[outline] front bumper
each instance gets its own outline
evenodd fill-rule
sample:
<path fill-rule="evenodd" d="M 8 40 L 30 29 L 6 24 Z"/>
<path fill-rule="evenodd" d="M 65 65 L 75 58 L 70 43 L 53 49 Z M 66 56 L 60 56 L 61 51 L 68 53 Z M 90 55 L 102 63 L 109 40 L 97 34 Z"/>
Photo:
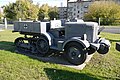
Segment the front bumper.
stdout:
<path fill-rule="evenodd" d="M 105 54 L 108 53 L 109 50 L 111 45 L 109 41 L 110 40 L 107 40 L 103 38 L 102 38 L 98 40 L 97 41 L 96 43 L 92 43 L 90 44 L 92 48 L 94 48 L 97 52 L 101 54 Z"/>

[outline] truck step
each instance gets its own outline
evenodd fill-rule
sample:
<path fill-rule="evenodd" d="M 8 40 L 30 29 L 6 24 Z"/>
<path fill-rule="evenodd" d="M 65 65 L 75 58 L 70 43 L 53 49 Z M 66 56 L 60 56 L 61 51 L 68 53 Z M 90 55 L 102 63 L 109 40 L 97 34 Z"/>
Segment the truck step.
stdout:
<path fill-rule="evenodd" d="M 54 46 L 51 46 L 50 49 L 59 50 L 60 50 L 60 49 Z"/>

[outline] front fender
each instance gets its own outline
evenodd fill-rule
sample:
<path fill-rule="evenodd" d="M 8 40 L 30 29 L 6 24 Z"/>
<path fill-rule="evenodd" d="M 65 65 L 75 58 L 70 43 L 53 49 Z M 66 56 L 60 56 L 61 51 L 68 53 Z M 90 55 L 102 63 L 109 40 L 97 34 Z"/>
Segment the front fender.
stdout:
<path fill-rule="evenodd" d="M 103 43 L 110 47 L 111 46 L 110 41 L 103 38 L 101 38 L 99 43 L 102 44 Z"/>
<path fill-rule="evenodd" d="M 74 37 L 64 42 L 63 46 L 63 50 L 67 44 L 71 42 L 76 42 L 80 43 L 83 47 L 87 48 L 91 45 L 90 44 L 87 40 L 80 40 L 82 39 L 78 37 Z"/>

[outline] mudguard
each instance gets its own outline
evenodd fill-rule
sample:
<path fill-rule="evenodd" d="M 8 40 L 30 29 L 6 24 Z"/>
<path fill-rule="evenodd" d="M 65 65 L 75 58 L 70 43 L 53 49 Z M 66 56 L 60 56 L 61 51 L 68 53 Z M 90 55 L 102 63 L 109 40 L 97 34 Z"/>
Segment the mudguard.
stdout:
<path fill-rule="evenodd" d="M 111 45 L 109 41 L 103 38 L 101 38 L 99 42 L 100 46 L 98 50 L 97 51 L 98 53 L 103 54 L 107 54 L 109 52 L 110 48 Z"/>
<path fill-rule="evenodd" d="M 101 38 L 99 43 L 102 44 L 103 43 L 110 47 L 111 45 L 109 41 L 110 40 L 103 39 L 105 38 Z"/>
<path fill-rule="evenodd" d="M 62 50 L 63 49 L 64 49 L 67 44 L 71 42 L 77 42 L 81 44 L 84 48 L 88 48 L 90 45 L 88 41 L 86 40 L 81 40 L 81 38 L 79 37 L 74 37 L 70 39 L 65 42 L 64 42 Z"/>
<path fill-rule="evenodd" d="M 51 46 L 53 42 L 53 38 L 54 38 L 50 33 L 46 32 L 47 33 L 42 33 L 42 35 L 43 35 L 48 39 L 49 43 L 50 47 Z"/>

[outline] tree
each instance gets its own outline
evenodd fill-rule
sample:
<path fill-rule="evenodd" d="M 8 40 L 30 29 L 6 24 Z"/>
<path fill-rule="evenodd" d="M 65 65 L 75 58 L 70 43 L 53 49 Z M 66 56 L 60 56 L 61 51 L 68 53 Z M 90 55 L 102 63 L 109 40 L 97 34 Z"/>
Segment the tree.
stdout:
<path fill-rule="evenodd" d="M 53 19 L 55 18 L 58 19 L 58 8 L 56 7 L 51 7 L 47 5 L 49 4 L 43 4 L 40 8 L 39 10 L 38 17 L 39 20 L 43 20 L 44 18 Z"/>
<path fill-rule="evenodd" d="M 53 20 L 54 18 L 58 19 L 59 15 L 58 17 L 58 11 L 57 7 L 53 7 L 52 9 L 51 7 L 48 14 L 50 18 L 50 20 Z"/>
<path fill-rule="evenodd" d="M 38 20 L 42 21 L 45 17 L 45 11 L 44 10 L 40 8 L 39 11 L 38 16 Z"/>
<path fill-rule="evenodd" d="M 53 20 L 54 18 L 58 19 L 58 13 L 54 11 L 50 11 L 48 14 L 50 18 L 50 20 Z"/>
<path fill-rule="evenodd" d="M 2 14 L 0 11 L 0 19 L 1 19 L 3 15 Z"/>
<path fill-rule="evenodd" d="M 0 19 L 2 17 L 0 12 Z"/>
<path fill-rule="evenodd" d="M 95 21 L 98 21 L 99 18 L 101 18 L 101 24 L 108 25 L 115 23 L 115 19 L 116 19 L 120 18 L 120 6 L 117 4 L 111 1 L 97 1 L 92 4 L 90 6 L 87 15 L 86 13 L 84 18 L 87 19 Z"/>
<path fill-rule="evenodd" d="M 14 3 L 10 3 L 9 5 L 5 6 L 4 13 L 5 11 L 5 17 L 7 17 L 9 19 L 16 19 L 20 18 L 25 19 L 33 19 L 37 18 L 38 11 L 38 9 L 39 11 L 38 6 L 34 5 L 32 2 L 32 0 L 16 0 L 16 2 Z"/>
<path fill-rule="evenodd" d="M 44 14 L 46 18 L 49 18 L 48 14 L 50 7 L 48 4 L 44 4 L 39 8 L 43 10 L 44 10 Z"/>
<path fill-rule="evenodd" d="M 5 16 L 6 17 L 9 19 L 16 19 L 17 12 L 15 6 L 17 4 L 13 3 L 10 3 L 8 7 L 8 5 L 4 7 L 5 9 L 4 8 Z"/>

